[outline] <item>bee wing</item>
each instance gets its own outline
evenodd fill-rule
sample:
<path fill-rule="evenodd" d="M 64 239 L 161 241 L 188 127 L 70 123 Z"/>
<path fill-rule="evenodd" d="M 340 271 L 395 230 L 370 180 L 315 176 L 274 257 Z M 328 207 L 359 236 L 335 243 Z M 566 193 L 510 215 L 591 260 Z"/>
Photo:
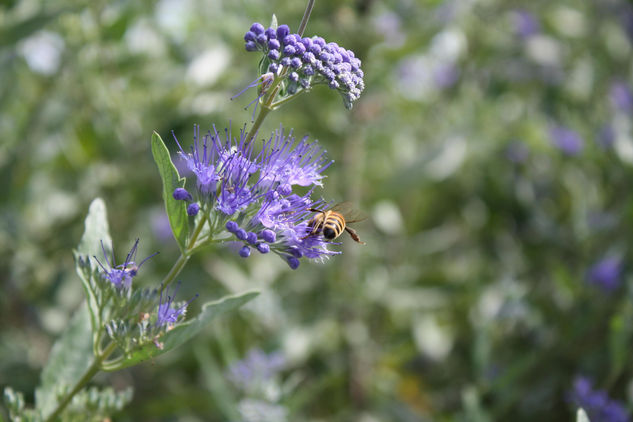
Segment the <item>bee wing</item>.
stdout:
<path fill-rule="evenodd" d="M 350 223 L 362 221 L 367 219 L 367 215 L 361 211 L 355 208 L 352 202 L 347 201 L 345 202 L 337 203 L 330 209 L 341 214 L 342 214 L 346 221 L 346 223 Z"/>

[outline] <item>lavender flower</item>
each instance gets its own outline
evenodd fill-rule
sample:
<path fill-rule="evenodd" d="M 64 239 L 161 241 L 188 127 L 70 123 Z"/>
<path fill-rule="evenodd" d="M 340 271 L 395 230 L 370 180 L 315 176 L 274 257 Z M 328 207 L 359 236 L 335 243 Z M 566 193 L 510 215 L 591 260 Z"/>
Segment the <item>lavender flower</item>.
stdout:
<path fill-rule="evenodd" d="M 280 352 L 275 352 L 268 354 L 259 349 L 251 349 L 245 358 L 230 365 L 227 374 L 228 379 L 238 388 L 244 391 L 248 391 L 257 388 L 270 381 L 285 367 L 286 360 Z"/>
<path fill-rule="evenodd" d="M 633 93 L 629 85 L 621 81 L 617 81 L 612 84 L 610 90 L 610 98 L 614 108 L 623 112 L 628 113 L 633 112 Z"/>
<path fill-rule="evenodd" d="M 526 39 L 540 32 L 540 26 L 539 22 L 535 16 L 531 13 L 525 10 L 514 10 L 514 21 L 515 31 L 518 36 L 522 39 Z"/>
<path fill-rule="evenodd" d="M 611 256 L 602 259 L 596 263 L 589 269 L 587 277 L 589 282 L 608 292 L 617 289 L 620 284 L 620 279 L 622 266 L 621 259 L 617 257 Z"/>
<path fill-rule="evenodd" d="M 173 302 L 181 283 L 180 282 L 175 286 L 171 296 L 167 295 L 167 299 L 163 303 L 163 287 L 161 286 L 160 296 L 157 314 L 156 327 L 166 327 L 170 330 L 180 317 L 185 315 L 188 306 L 198 295 L 193 298 L 187 302 L 179 306 Z"/>
<path fill-rule="evenodd" d="M 594 390 L 591 381 L 585 377 L 578 377 L 574 382 L 573 387 L 568 396 L 570 401 L 577 407 L 583 408 L 586 412 L 591 422 L 629 422 L 628 413 L 623 405 L 618 401 L 609 399 L 606 391 L 602 390 Z"/>
<path fill-rule="evenodd" d="M 613 127 L 609 124 L 604 124 L 600 129 L 597 134 L 596 138 L 596 142 L 601 148 L 606 149 L 612 147 L 615 140 L 615 133 Z"/>
<path fill-rule="evenodd" d="M 114 251 L 113 254 L 111 263 L 108 257 L 102 240 L 101 243 L 105 263 L 105 267 L 95 255 L 94 258 L 97 262 L 103 271 L 102 277 L 113 284 L 117 288 L 123 288 L 128 289 L 131 287 L 132 279 L 137 275 L 140 268 L 147 260 L 159 253 L 157 252 L 147 257 L 137 265 L 135 262 L 139 239 L 136 240 L 130 251 L 127 255 L 124 263 L 119 265 L 115 264 Z"/>
<path fill-rule="evenodd" d="M 562 126 L 555 126 L 550 129 L 550 134 L 553 144 L 568 156 L 573 156 L 579 154 L 583 148 L 583 140 L 577 132 Z"/>
<path fill-rule="evenodd" d="M 354 53 L 332 42 L 328 43 L 321 37 L 303 38 L 298 34 L 292 33 L 287 25 L 281 25 L 276 29 L 270 28 L 263 30 L 263 25 L 254 23 L 244 37 L 246 51 L 261 51 L 268 64 L 267 72 L 278 77 L 284 77 L 282 82 L 284 89 L 279 92 L 286 92 L 285 98 L 319 84 L 326 84 L 332 89 L 338 90 L 342 97 L 345 105 L 348 109 L 352 107 L 353 102 L 357 100 L 364 89 L 363 72 L 360 67 L 362 62 L 355 57 Z M 281 73 L 284 68 L 293 71 Z M 254 81 L 246 89 L 256 85 Z M 261 95 L 255 101 L 260 99 Z"/>
<path fill-rule="evenodd" d="M 315 143 L 309 143 L 306 137 L 297 143 L 291 132 L 286 134 L 282 127 L 263 142 L 261 151 L 255 152 L 246 132 L 242 128 L 239 139 L 233 139 L 228 129 L 222 140 L 216 129 L 201 140 L 198 126 L 194 130 L 194 145 L 190 153 L 185 153 L 179 142 L 179 154 L 196 177 L 197 197 L 206 204 L 204 209 L 216 214 L 219 223 L 245 246 L 239 250 L 239 255 L 245 258 L 249 257 L 253 247 L 259 252 L 264 254 L 272 251 L 284 259 L 292 269 L 298 267 L 298 259 L 304 256 L 309 259 L 324 258 L 337 252 L 328 250 L 326 241 L 320 236 L 309 236 L 308 220 L 312 217 L 308 209 L 325 207 L 323 202 L 311 200 L 312 189 L 302 197 L 293 193 L 293 186 L 309 187 L 322 186 L 323 172 L 333 162 L 326 159 L 324 151 Z"/>
<path fill-rule="evenodd" d="M 460 70 L 455 64 L 451 63 L 443 63 L 436 66 L 433 70 L 433 78 L 435 83 L 437 87 L 442 89 L 449 88 L 455 84 L 459 80 L 460 74 Z"/>

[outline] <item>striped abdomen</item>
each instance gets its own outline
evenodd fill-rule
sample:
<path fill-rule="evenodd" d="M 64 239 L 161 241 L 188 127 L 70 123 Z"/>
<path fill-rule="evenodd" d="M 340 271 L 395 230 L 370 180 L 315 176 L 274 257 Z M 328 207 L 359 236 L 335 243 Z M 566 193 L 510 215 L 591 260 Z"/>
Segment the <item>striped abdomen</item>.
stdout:
<path fill-rule="evenodd" d="M 332 240 L 341 235 L 344 230 L 346 225 L 344 217 L 340 214 L 336 212 L 332 211 L 327 211 L 325 214 L 322 232 L 324 237 L 329 240 Z"/>

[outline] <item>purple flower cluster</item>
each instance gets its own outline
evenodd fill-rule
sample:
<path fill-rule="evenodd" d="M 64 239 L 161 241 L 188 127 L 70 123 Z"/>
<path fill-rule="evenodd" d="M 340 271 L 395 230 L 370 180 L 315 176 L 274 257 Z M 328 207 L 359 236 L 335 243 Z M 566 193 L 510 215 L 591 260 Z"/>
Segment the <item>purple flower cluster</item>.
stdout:
<path fill-rule="evenodd" d="M 95 255 L 94 258 L 103 271 L 102 277 L 113 284 L 116 288 L 120 289 L 122 288 L 129 289 L 132 283 L 132 279 L 136 276 L 143 263 L 157 254 L 157 252 L 147 257 L 137 265 L 135 262 L 139 239 L 136 240 L 130 251 L 127 255 L 124 263 L 119 265 L 115 264 L 114 251 L 113 254 L 111 263 L 108 257 L 102 240 L 101 243 L 105 263 L 105 267 Z"/>
<path fill-rule="evenodd" d="M 529 12 L 523 9 L 519 9 L 514 11 L 514 25 L 516 34 L 522 39 L 525 40 L 539 33 L 540 31 L 540 24 L 536 16 Z"/>
<path fill-rule="evenodd" d="M 351 108 L 354 101 L 358 99 L 364 88 L 363 73 L 360 59 L 356 58 L 353 52 L 344 48 L 333 42 L 328 43 L 321 37 L 315 36 L 311 38 L 303 37 L 296 33 L 291 34 L 288 25 L 281 25 L 275 29 L 271 27 L 266 29 L 261 23 L 254 23 L 244 37 L 246 51 L 262 51 L 267 59 L 268 67 L 267 72 L 277 75 L 285 75 L 287 82 L 286 89 L 288 94 L 292 95 L 301 89 L 308 89 L 315 84 L 326 84 L 332 89 L 337 89 L 342 96 L 346 108 Z"/>
<path fill-rule="evenodd" d="M 620 284 L 620 279 L 622 267 L 622 263 L 620 258 L 612 256 L 601 259 L 589 269 L 587 276 L 589 281 L 593 284 L 608 292 L 615 290 Z"/>
<path fill-rule="evenodd" d="M 199 127 L 194 128 L 194 145 L 187 154 L 179 143 L 180 155 L 196 179 L 196 204 L 198 211 L 201 205 L 205 212 L 215 212 L 214 221 L 233 235 L 235 240 L 244 243 L 238 254 L 245 258 L 250 257 L 252 247 L 264 255 L 271 251 L 281 256 L 293 270 L 299 266 L 299 258 L 323 258 L 335 253 L 327 249 L 328 243 L 320 236 L 309 236 L 310 207 L 319 209 L 325 205 L 319 201 L 314 202 L 310 197 L 312 190 L 301 196 L 293 193 L 293 186 L 309 187 L 322 186 L 323 172 L 331 163 L 317 144 L 308 142 L 306 137 L 297 143 L 291 132 L 285 135 L 283 127 L 274 132 L 269 139 L 264 141 L 261 151 L 255 151 L 247 133 L 242 128 L 239 139 L 233 139 L 228 129 L 222 138 L 215 129 L 200 139 Z M 173 192 L 174 198 L 193 202 L 194 196 L 182 187 Z"/>
<path fill-rule="evenodd" d="M 610 399 L 605 391 L 601 390 L 594 390 L 591 381 L 584 377 L 578 377 L 574 382 L 572 391 L 569 394 L 569 400 L 576 406 L 584 409 L 591 422 L 629 422 L 628 413 L 623 405 L 618 401 Z"/>
<path fill-rule="evenodd" d="M 616 110 L 619 110 L 625 113 L 629 113 L 633 112 L 633 93 L 631 89 L 628 84 L 622 81 L 616 81 L 611 84 L 610 93 L 610 98 L 613 105 Z"/>
<path fill-rule="evenodd" d="M 550 136 L 553 144 L 565 154 L 569 156 L 574 156 L 579 154 L 582 150 L 584 145 L 584 141 L 578 133 L 564 126 L 554 126 L 550 128 Z"/>
<path fill-rule="evenodd" d="M 174 304 L 174 299 L 180 286 L 180 282 L 174 287 L 172 296 L 166 295 L 166 300 L 163 302 L 163 287 L 161 286 L 160 296 L 157 313 L 156 327 L 166 327 L 169 329 L 177 322 L 180 317 L 185 315 L 186 310 L 188 306 L 198 295 L 193 298 L 187 302 L 179 305 Z"/>
<path fill-rule="evenodd" d="M 250 390 L 251 385 L 257 387 L 273 378 L 283 369 L 286 364 L 286 360 L 282 354 L 278 352 L 267 354 L 259 349 L 252 349 L 245 358 L 232 364 L 228 369 L 227 378 L 237 387 L 243 390 Z"/>

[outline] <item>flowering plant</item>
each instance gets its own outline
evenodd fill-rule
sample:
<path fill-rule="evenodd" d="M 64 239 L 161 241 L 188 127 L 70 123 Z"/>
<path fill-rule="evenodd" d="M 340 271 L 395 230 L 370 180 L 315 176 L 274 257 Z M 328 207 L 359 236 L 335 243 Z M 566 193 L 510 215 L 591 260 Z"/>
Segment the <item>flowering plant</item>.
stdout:
<path fill-rule="evenodd" d="M 239 255 L 246 259 L 254 248 L 261 254 L 274 253 L 286 261 L 291 269 L 299 268 L 301 258 L 321 260 L 339 252 L 330 249 L 331 244 L 309 226 L 310 210 L 326 207 L 324 200 L 311 198 L 314 188 L 322 186 L 325 169 L 332 164 L 317 143 L 304 138 L 299 141 L 281 126 L 256 149 L 255 142 L 261 123 L 270 112 L 315 85 L 325 84 L 341 93 L 345 106 L 349 109 L 364 88 L 359 60 L 349 51 L 319 37 L 301 38 L 313 5 L 310 0 L 298 33 L 291 34 L 288 26 L 274 23 L 266 30 L 258 23 L 252 25 L 245 37 L 247 51 L 261 51 L 260 74 L 251 86 L 258 86 L 259 115 L 250 129 L 242 128 L 237 135 L 227 128 L 222 135 L 213 126 L 213 131 L 201 137 L 199 127 L 194 127 L 193 145 L 188 149 L 174 137 L 179 150 L 176 159 L 184 163 L 189 180 L 181 176 L 164 142 L 156 131 L 152 136 L 151 149 L 162 180 L 164 203 L 174 237 L 180 249 L 180 256 L 158 287 L 140 289 L 135 281 L 141 269 L 157 252 L 137 262 L 139 239 L 135 241 L 122 264 L 117 264 L 109 232 L 105 203 L 100 199 L 93 200 L 85 222 L 85 232 L 74 254 L 77 272 L 83 284 L 86 301 L 53 349 L 36 395 L 35 408 L 26 408 L 22 394 L 9 388 L 5 389 L 5 400 L 13 419 L 51 422 L 59 420 L 104 420 L 131 400 L 131 391 L 86 389 L 88 382 L 100 371 L 111 372 L 135 365 L 173 349 L 194 336 L 219 314 L 235 309 L 255 297 L 257 292 L 246 292 L 204 304 L 196 318 L 185 321 L 186 309 L 197 296 L 183 302 L 176 301 L 179 284 L 170 287 L 192 255 L 211 244 L 240 242 Z"/>

